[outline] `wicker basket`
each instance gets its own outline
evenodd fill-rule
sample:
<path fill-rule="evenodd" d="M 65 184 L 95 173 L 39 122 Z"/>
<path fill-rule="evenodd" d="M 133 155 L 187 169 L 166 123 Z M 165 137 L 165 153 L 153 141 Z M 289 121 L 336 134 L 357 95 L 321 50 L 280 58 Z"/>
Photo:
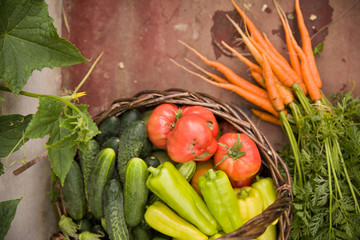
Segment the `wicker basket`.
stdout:
<path fill-rule="evenodd" d="M 219 121 L 226 121 L 236 128 L 239 132 L 247 134 L 257 145 L 261 154 L 262 160 L 262 175 L 272 177 L 277 191 L 277 198 L 275 202 L 267 208 L 264 212 L 245 223 L 241 228 L 218 239 L 220 240 L 241 239 L 254 239 L 262 234 L 268 226 L 278 218 L 280 218 L 278 225 L 278 239 L 288 239 L 292 217 L 291 212 L 292 192 L 290 175 L 286 165 L 269 143 L 266 138 L 256 127 L 242 110 L 238 107 L 234 105 L 222 102 L 222 101 L 203 93 L 191 92 L 181 89 L 170 89 L 163 91 L 158 91 L 152 90 L 140 92 L 130 98 L 126 98 L 115 100 L 112 104 L 109 109 L 101 113 L 94 117 L 94 121 L 98 125 L 106 118 L 113 115 L 119 116 L 127 110 L 136 108 L 141 111 L 145 111 L 163 103 L 172 103 L 180 106 L 185 105 L 190 106 L 194 105 L 206 107 L 211 110 Z M 62 238 L 53 238 L 57 240 Z"/>

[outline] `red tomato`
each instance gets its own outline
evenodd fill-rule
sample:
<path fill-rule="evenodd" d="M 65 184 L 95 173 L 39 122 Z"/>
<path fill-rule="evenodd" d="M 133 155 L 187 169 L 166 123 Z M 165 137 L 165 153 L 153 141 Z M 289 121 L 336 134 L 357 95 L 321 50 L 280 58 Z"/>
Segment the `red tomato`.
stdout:
<path fill-rule="evenodd" d="M 203 161 L 207 160 L 213 156 L 216 151 L 217 147 L 217 142 L 206 122 L 204 119 L 195 115 L 191 115 L 182 117 L 177 121 L 173 130 L 168 134 L 166 147 L 168 154 L 173 161 L 178 162 L 187 162 L 192 160 L 199 161 Z"/>
<path fill-rule="evenodd" d="M 188 106 L 182 108 L 182 116 L 195 115 L 200 116 L 206 120 L 207 122 L 208 127 L 210 128 L 212 132 L 214 137 L 216 137 L 218 133 L 219 129 L 218 123 L 213 113 L 208 109 L 204 107 L 200 106 Z"/>
<path fill-rule="evenodd" d="M 171 131 L 175 125 L 176 116 L 179 110 L 179 107 L 173 104 L 161 104 L 154 109 L 148 120 L 147 125 L 147 130 L 148 136 L 150 140 L 157 148 L 164 149 L 166 148 L 167 136 Z"/>
<path fill-rule="evenodd" d="M 254 175 L 249 178 L 244 180 L 238 181 L 232 180 L 230 177 L 229 179 L 233 188 L 240 188 L 246 186 L 250 186 L 253 178 L 256 176 Z"/>
<path fill-rule="evenodd" d="M 259 151 L 254 141 L 249 138 L 246 134 L 232 133 L 227 133 L 220 137 L 218 142 L 219 144 L 218 148 L 214 156 L 214 162 L 215 166 L 217 165 L 217 169 L 220 169 L 227 173 L 230 178 L 235 181 L 241 181 L 249 178 L 255 175 L 259 171 L 261 164 L 261 159 Z M 216 164 L 220 163 L 219 165 Z"/>
<path fill-rule="evenodd" d="M 147 131 L 150 141 L 158 148 L 167 150 L 170 157 L 175 161 L 184 162 L 192 160 L 201 161 L 209 159 L 213 155 L 217 148 L 216 139 L 219 129 L 217 121 L 213 113 L 208 109 L 201 106 L 191 106 L 179 108 L 179 107 L 173 104 L 161 104 L 154 109 L 147 122 Z M 174 133 L 173 132 L 181 119 L 191 117 L 190 124 L 181 126 L 181 129 Z M 171 140 L 167 136 L 172 135 Z M 181 147 L 183 150 L 179 150 Z"/>

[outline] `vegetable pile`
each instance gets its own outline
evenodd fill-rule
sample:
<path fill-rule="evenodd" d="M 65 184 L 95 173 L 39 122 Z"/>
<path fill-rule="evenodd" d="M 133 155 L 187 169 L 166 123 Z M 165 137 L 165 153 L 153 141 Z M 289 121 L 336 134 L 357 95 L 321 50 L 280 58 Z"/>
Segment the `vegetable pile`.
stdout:
<path fill-rule="evenodd" d="M 283 158 L 287 161 L 292 173 L 294 201 L 293 208 L 294 214 L 291 233 L 291 239 L 360 239 L 360 209 L 359 204 L 360 190 L 359 165 L 360 167 L 359 128 L 360 102 L 358 98 L 353 98 L 350 91 L 336 97 L 332 103 L 321 91 L 322 83 L 316 64 L 310 37 L 305 25 L 300 6 L 299 0 L 295 0 L 295 9 L 302 45 L 300 46 L 293 35 L 286 16 L 279 3 L 274 0 L 274 4 L 284 28 L 289 61 L 278 52 L 269 40 L 266 35 L 261 33 L 246 14 L 235 2 L 231 0 L 232 4 L 245 22 L 246 30 L 242 30 L 237 23 L 228 17 L 230 21 L 237 30 L 250 53 L 254 59 L 248 58 L 222 41 L 222 47 L 230 52 L 248 66 L 252 77 L 258 84 L 251 83 L 243 79 L 222 63 L 210 60 L 184 42 L 180 42 L 209 66 L 213 67 L 223 74 L 224 78 L 209 72 L 189 60 L 186 61 L 207 76 L 197 73 L 174 61 L 180 67 L 213 85 L 230 90 L 262 109 L 253 109 L 253 114 L 262 119 L 282 126 L 290 141 L 290 145 L 282 153 Z"/>
<path fill-rule="evenodd" d="M 218 120 L 210 110 L 201 106 L 180 106 L 164 103 L 142 112 L 136 109 L 127 110 L 119 116 L 109 116 L 98 125 L 100 133 L 93 138 L 85 150 L 80 149 L 60 191 L 60 196 L 65 206 L 59 222 L 60 229 L 66 238 L 75 237 L 81 239 L 100 239 L 104 238 L 117 239 L 201 239 L 218 238 L 239 228 L 247 221 L 260 214 L 276 200 L 276 193 L 272 178 L 260 175 L 261 159 L 257 146 L 247 135 L 234 132 L 220 132 Z M 263 234 L 256 239 L 277 239 L 276 221 L 265 228 Z"/>

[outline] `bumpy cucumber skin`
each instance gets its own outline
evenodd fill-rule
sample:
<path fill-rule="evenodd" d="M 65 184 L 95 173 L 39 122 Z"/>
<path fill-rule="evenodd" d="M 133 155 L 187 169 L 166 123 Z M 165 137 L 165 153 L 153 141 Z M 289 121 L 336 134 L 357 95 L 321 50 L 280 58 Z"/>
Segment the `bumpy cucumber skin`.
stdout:
<path fill-rule="evenodd" d="M 137 158 L 132 158 L 127 165 L 126 172 L 126 176 L 124 186 L 124 210 L 125 220 L 128 226 L 133 227 L 137 226 L 141 221 L 144 215 L 147 201 L 148 197 L 148 189 L 146 186 L 146 181 L 149 175 L 147 165 L 143 159 Z"/>
<path fill-rule="evenodd" d="M 64 182 L 64 185 L 62 189 L 64 201 L 67 212 L 72 219 L 77 220 L 81 220 L 86 213 L 86 206 L 85 193 L 83 179 L 81 170 L 78 163 L 74 160 L 68 174 Z"/>
<path fill-rule="evenodd" d="M 94 163 L 94 167 L 89 177 L 88 186 L 88 202 L 90 209 L 96 219 L 100 220 L 104 216 L 103 205 L 103 196 L 105 185 L 112 175 L 114 169 L 115 163 L 115 151 L 110 148 L 106 148 L 101 151 L 97 156 Z"/>
<path fill-rule="evenodd" d="M 84 184 L 85 190 L 85 196 L 87 200 L 88 198 L 87 187 L 88 183 L 88 179 L 90 174 L 92 170 L 94 161 L 97 155 L 100 151 L 100 146 L 96 140 L 93 139 L 89 141 L 89 142 L 85 152 L 80 151 L 79 154 L 79 161 L 82 173 L 83 173 Z"/>
<path fill-rule="evenodd" d="M 116 116 L 110 116 L 101 123 L 100 124 L 98 128 L 101 133 L 99 134 L 95 137 L 96 139 L 99 143 L 101 145 L 108 139 L 111 137 L 118 136 L 120 131 L 120 119 Z"/>
<path fill-rule="evenodd" d="M 119 133 L 120 137 L 121 135 L 125 129 L 129 127 L 133 122 L 140 120 L 142 120 L 142 115 L 139 110 L 135 109 L 131 109 L 126 111 L 119 117 L 120 121 L 120 129 Z"/>
<path fill-rule="evenodd" d="M 123 202 L 124 204 L 122 188 L 120 183 L 118 180 L 112 179 L 108 181 L 105 187 L 104 196 L 104 210 L 105 218 L 109 236 L 111 240 L 129 240 L 129 234 L 125 220 L 124 215 Z"/>
<path fill-rule="evenodd" d="M 140 156 L 141 152 L 147 137 L 146 127 L 143 121 L 139 120 L 134 122 L 127 128 L 123 132 L 120 137 L 120 141 L 121 143 L 118 150 L 117 159 L 117 165 L 120 179 L 123 184 L 125 181 L 125 176 L 127 163 L 133 158 Z"/>

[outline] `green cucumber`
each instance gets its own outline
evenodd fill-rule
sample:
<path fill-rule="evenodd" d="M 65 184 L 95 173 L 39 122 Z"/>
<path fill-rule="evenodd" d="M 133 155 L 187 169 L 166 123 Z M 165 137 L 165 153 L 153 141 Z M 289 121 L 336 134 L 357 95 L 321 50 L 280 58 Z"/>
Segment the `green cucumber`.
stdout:
<path fill-rule="evenodd" d="M 96 157 L 94 164 L 94 167 L 89 177 L 88 186 L 88 202 L 90 210 L 96 219 L 99 220 L 104 216 L 103 205 L 103 194 L 105 186 L 107 182 L 112 175 L 114 169 L 115 161 L 115 151 L 110 148 L 106 148 L 101 151 Z"/>
<path fill-rule="evenodd" d="M 150 109 L 142 113 L 142 120 L 144 121 L 145 125 L 147 124 L 148 120 L 150 117 L 153 111 L 153 109 Z"/>
<path fill-rule="evenodd" d="M 190 181 L 194 174 L 195 174 L 196 168 L 196 162 L 194 161 L 187 161 L 189 162 L 180 163 L 176 165 L 177 170 L 184 176 L 187 181 Z"/>
<path fill-rule="evenodd" d="M 132 158 L 139 157 L 147 138 L 147 134 L 146 127 L 143 121 L 138 120 L 132 123 L 129 127 L 125 129 L 120 138 L 121 145 L 119 146 L 118 153 L 118 159 L 117 163 L 120 180 L 124 183 L 125 179 L 125 175 L 126 169 L 127 164 Z"/>
<path fill-rule="evenodd" d="M 117 137 L 112 137 L 110 138 L 104 142 L 103 146 L 102 144 L 102 149 L 107 148 L 112 148 L 115 152 L 116 153 L 117 153 L 120 143 L 120 139 Z"/>
<path fill-rule="evenodd" d="M 140 158 L 144 158 L 149 156 L 151 153 L 153 149 L 153 145 L 151 141 L 148 139 L 150 138 L 146 138 L 146 139 L 139 155 Z"/>
<path fill-rule="evenodd" d="M 160 162 L 158 158 L 154 156 L 149 156 L 147 157 L 143 160 L 147 163 L 148 167 L 153 166 L 151 167 L 157 168 L 160 164 Z"/>
<path fill-rule="evenodd" d="M 119 133 L 121 137 L 121 135 L 125 129 L 126 129 L 134 122 L 140 120 L 142 120 L 142 114 L 136 109 L 131 109 L 126 111 L 119 117 L 120 119 L 120 131 Z"/>
<path fill-rule="evenodd" d="M 111 240 L 122 240 L 129 239 L 129 233 L 126 224 L 124 216 L 124 208 L 123 203 L 124 205 L 123 193 L 122 188 L 120 182 L 114 179 L 108 181 L 105 187 L 104 198 L 104 206 L 105 220 L 108 231 L 109 236 Z"/>
<path fill-rule="evenodd" d="M 84 182 L 85 192 L 85 196 L 87 200 L 88 198 L 87 188 L 88 182 L 88 178 L 92 170 L 94 160 L 99 152 L 100 152 L 100 146 L 96 140 L 92 139 L 93 140 L 90 140 L 87 146 L 86 151 L 79 151 L 79 161 L 83 176 Z"/>
<path fill-rule="evenodd" d="M 99 134 L 95 137 L 96 139 L 99 143 L 101 145 L 108 139 L 111 137 L 118 136 L 120 131 L 120 119 L 116 116 L 111 116 L 107 118 L 102 122 L 101 122 L 98 128 L 101 133 Z"/>
<path fill-rule="evenodd" d="M 131 231 L 133 235 L 135 240 L 151 240 L 152 238 L 152 234 L 151 229 L 146 229 L 140 224 L 135 227 L 131 229 Z"/>
<path fill-rule="evenodd" d="M 82 173 L 78 163 L 74 160 L 66 178 L 62 189 L 64 202 L 67 212 L 72 219 L 77 220 L 81 220 L 86 213 L 86 205 L 84 185 Z"/>
<path fill-rule="evenodd" d="M 146 205 L 148 197 L 148 189 L 146 186 L 146 181 L 149 174 L 147 165 L 143 159 L 137 158 L 132 158 L 127 164 L 125 180 L 124 189 L 124 213 L 126 224 L 131 227 L 137 226 L 141 221 L 145 212 Z"/>

